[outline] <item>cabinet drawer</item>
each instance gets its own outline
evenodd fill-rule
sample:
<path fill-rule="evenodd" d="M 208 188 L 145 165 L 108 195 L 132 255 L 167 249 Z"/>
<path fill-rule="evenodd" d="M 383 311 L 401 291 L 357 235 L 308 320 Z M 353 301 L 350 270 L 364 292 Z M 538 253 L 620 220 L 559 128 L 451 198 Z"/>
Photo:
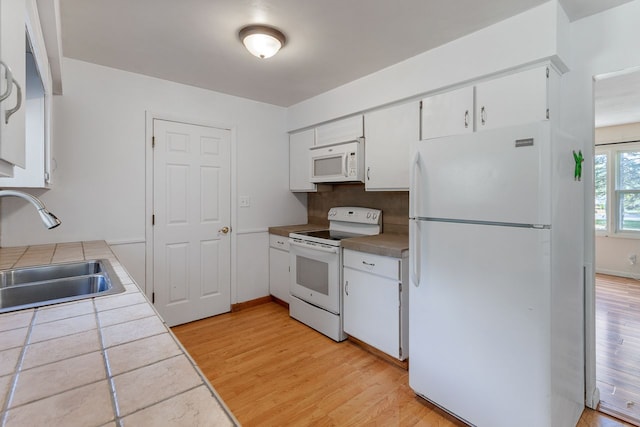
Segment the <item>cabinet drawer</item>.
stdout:
<path fill-rule="evenodd" d="M 377 255 L 346 249 L 344 251 L 344 266 L 358 270 L 367 272 L 396 280 L 401 280 L 400 267 L 400 259 Z"/>
<path fill-rule="evenodd" d="M 288 252 L 289 250 L 289 244 L 288 237 L 281 236 L 279 235 L 271 234 L 269 235 L 270 243 L 270 247 L 280 249 Z"/>

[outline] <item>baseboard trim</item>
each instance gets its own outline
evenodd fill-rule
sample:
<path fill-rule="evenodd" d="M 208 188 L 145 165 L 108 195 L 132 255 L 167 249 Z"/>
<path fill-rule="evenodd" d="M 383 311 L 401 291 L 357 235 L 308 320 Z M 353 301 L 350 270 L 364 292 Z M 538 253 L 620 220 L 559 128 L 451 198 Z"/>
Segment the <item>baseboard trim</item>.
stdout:
<path fill-rule="evenodd" d="M 630 272 L 613 270 L 603 269 L 596 268 L 596 273 L 598 274 L 602 274 L 614 276 L 623 277 L 634 279 L 638 280 L 638 274 L 634 274 Z"/>
<path fill-rule="evenodd" d="M 239 303 L 233 304 L 231 306 L 231 312 L 235 312 L 253 307 L 261 305 L 267 303 L 272 302 L 272 298 L 269 294 L 269 296 L 262 297 L 255 299 Z"/>
<path fill-rule="evenodd" d="M 271 294 L 272 302 L 273 302 L 282 306 L 287 309 L 289 309 L 289 303 L 276 297 L 272 295 Z"/>
<path fill-rule="evenodd" d="M 272 295 L 262 297 L 255 299 L 239 303 L 233 304 L 231 306 L 231 312 L 236 312 L 245 309 L 261 305 L 266 303 L 273 302 L 284 307 L 284 308 L 289 309 L 289 305 L 287 302 L 280 299 Z"/>
<path fill-rule="evenodd" d="M 362 341 L 347 334 L 347 338 L 349 341 L 362 348 L 368 352 L 384 360 L 405 370 L 408 370 L 408 358 L 402 361 L 395 358 L 368 344 Z"/>

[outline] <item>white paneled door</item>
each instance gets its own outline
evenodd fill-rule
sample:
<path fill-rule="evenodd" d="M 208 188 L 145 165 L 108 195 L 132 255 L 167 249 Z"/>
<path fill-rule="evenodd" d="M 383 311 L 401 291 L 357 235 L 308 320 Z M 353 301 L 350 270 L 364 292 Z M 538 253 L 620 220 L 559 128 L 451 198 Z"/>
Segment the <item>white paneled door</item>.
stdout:
<path fill-rule="evenodd" d="M 155 119 L 153 126 L 154 137 L 153 162 L 154 167 L 153 190 L 154 219 L 153 236 L 153 286 L 156 307 L 166 322 L 172 326 L 230 311 L 230 130 Z"/>

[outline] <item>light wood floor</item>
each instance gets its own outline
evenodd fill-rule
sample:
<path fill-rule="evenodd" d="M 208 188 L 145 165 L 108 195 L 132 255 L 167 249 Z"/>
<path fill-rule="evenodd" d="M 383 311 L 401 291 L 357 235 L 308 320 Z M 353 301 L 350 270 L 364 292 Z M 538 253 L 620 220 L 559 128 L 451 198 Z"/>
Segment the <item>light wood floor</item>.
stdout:
<path fill-rule="evenodd" d="M 601 399 L 600 409 L 628 420 L 640 425 L 640 282 L 632 279 L 597 274 L 596 281 L 596 377 Z"/>
<path fill-rule="evenodd" d="M 268 303 L 259 306 L 202 320 L 173 328 L 174 332 L 243 426 L 305 426 L 310 425 L 333 426 L 356 425 L 452 427 L 462 424 L 414 395 L 408 384 L 408 372 L 382 360 L 349 342 L 336 343 L 289 317 L 286 309 L 274 303 Z M 586 410 L 577 427 L 613 427 L 627 425 L 594 411 Z"/>

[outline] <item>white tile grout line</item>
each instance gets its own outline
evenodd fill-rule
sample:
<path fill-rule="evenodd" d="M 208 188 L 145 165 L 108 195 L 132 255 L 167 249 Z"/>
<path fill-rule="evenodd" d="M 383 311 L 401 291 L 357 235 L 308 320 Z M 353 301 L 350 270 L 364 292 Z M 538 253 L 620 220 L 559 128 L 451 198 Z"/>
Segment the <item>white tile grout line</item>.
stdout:
<path fill-rule="evenodd" d="M 114 418 L 114 420 L 118 426 L 122 427 L 122 424 L 120 420 L 120 410 L 117 399 L 115 385 L 110 365 L 107 354 L 98 313 L 98 308 L 95 303 L 95 298 L 92 299 L 98 332 L 99 340 L 105 368 L 105 374 L 106 374 L 110 389 L 110 394 Z"/>
<path fill-rule="evenodd" d="M 0 419 L 0 425 L 5 426 L 8 413 L 8 409 L 13 399 L 22 365 L 30 338 L 34 323 L 36 310 L 33 310 L 31 319 L 29 323 L 28 330 L 24 340 L 20 355 L 16 364 L 8 392 L 2 409 L 2 413 Z"/>

